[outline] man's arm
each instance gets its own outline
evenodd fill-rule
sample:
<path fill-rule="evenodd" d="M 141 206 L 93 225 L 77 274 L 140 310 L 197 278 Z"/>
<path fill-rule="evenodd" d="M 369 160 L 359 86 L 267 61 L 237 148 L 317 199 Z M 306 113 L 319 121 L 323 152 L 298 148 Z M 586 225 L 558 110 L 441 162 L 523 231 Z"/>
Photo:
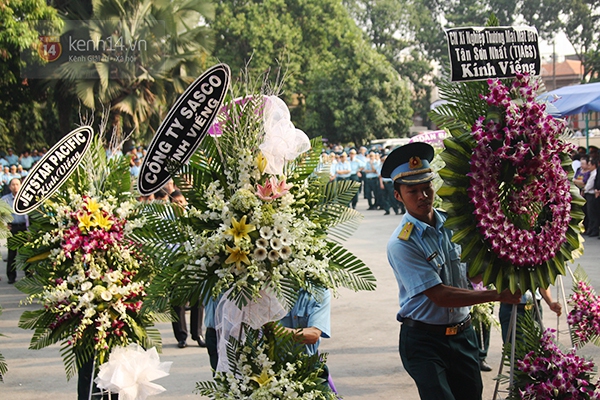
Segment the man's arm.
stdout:
<path fill-rule="evenodd" d="M 557 316 L 560 316 L 562 313 L 562 307 L 560 303 L 558 302 L 553 301 L 551 293 L 549 288 L 545 289 L 539 287 L 539 291 L 542 297 L 548 305 L 551 310 L 556 313 Z"/>
<path fill-rule="evenodd" d="M 511 293 L 509 289 L 506 289 L 500 293 L 495 290 L 487 290 L 477 291 L 449 286 L 443 284 L 439 284 L 428 289 L 423 292 L 433 303 L 440 307 L 463 307 L 482 303 L 498 301 L 511 304 L 519 304 L 521 299 L 521 293 L 518 289 L 515 294 Z"/>
<path fill-rule="evenodd" d="M 308 327 L 306 328 L 299 328 L 295 329 L 291 328 L 286 328 L 286 330 L 293 333 L 296 341 L 303 344 L 314 344 L 318 341 L 321 336 L 322 331 L 317 328 L 313 327 Z"/>

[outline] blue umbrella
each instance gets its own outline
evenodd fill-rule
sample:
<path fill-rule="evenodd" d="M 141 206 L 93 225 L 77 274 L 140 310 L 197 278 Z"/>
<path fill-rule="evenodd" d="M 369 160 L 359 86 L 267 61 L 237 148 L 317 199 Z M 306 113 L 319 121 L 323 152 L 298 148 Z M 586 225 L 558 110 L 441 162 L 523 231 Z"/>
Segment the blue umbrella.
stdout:
<path fill-rule="evenodd" d="M 600 111 L 600 82 L 594 83 L 576 85 L 563 87 L 543 94 L 538 97 L 538 101 L 545 102 L 551 105 L 547 110 L 551 115 L 560 116 L 565 116 L 596 111 Z"/>

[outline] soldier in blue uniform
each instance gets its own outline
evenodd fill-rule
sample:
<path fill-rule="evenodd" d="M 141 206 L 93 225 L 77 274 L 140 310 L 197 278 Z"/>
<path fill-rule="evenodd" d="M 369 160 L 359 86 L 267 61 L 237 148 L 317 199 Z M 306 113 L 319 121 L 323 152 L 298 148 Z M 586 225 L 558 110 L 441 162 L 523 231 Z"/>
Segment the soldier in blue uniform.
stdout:
<path fill-rule="evenodd" d="M 444 225 L 446 214 L 433 208 L 433 202 L 435 193 L 432 182 L 434 176 L 429 164 L 434 156 L 434 149 L 426 143 L 412 143 L 395 149 L 387 158 L 382 169 L 382 176 L 394 180 L 394 196 L 405 205 L 406 213 L 388 242 L 387 255 L 398 283 L 400 310 L 397 315 L 397 320 L 402 323 L 400 331 L 399 350 L 403 366 L 417 384 L 421 399 L 452 400 L 481 400 L 483 387 L 479 365 L 477 337 L 470 321 L 469 305 L 494 301 L 516 304 L 520 301 L 520 292 L 513 294 L 507 290 L 500 293 L 494 290 L 473 291 L 468 288 L 467 267 L 460 261 L 460 247 L 451 241 L 452 233 Z"/>

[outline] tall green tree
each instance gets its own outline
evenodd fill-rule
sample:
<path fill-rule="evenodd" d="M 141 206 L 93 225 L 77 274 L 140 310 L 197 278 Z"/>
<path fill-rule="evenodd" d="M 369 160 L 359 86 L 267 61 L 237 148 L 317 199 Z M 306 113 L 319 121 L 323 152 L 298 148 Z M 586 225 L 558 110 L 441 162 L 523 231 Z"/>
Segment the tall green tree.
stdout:
<path fill-rule="evenodd" d="M 551 39 L 562 30 L 574 48 L 578 57 L 582 62 L 584 81 L 590 80 L 595 81 L 599 79 L 600 73 L 600 1 L 596 0 L 534 0 L 530 2 L 524 2 L 521 9 L 522 14 L 528 23 L 535 24 L 543 37 Z"/>
<path fill-rule="evenodd" d="M 91 110 L 109 112 L 112 131 L 119 134 L 122 130 L 137 130 L 138 134 L 151 133 L 175 99 L 207 66 L 206 61 L 213 43 L 209 30 L 202 22 L 213 14 L 213 6 L 206 0 L 199 1 L 177 0 L 92 0 L 92 13 L 89 19 L 82 18 L 67 26 L 66 34 L 76 34 L 93 41 L 98 49 L 98 58 L 85 62 L 65 62 L 58 71 L 58 76 L 73 89 L 60 92 L 67 100 L 74 93 L 78 101 Z M 77 12 L 84 13 L 86 9 L 74 11 L 70 9 L 66 16 L 73 18 Z"/>
<path fill-rule="evenodd" d="M 44 133 L 57 130 L 55 112 L 52 105 L 48 100 L 49 93 L 47 88 L 29 80 L 22 73 L 26 65 L 24 60 L 28 58 L 34 63 L 43 64 L 37 53 L 38 38 L 41 31 L 40 21 L 46 21 L 44 26 L 50 28 L 58 28 L 62 24 L 55 9 L 47 5 L 44 0 L 15 0 L 8 2 L 4 2 L 0 8 L 0 87 L 0 148 L 16 147 L 17 151 L 21 151 L 26 147 L 38 147 L 46 145 L 47 141 Z"/>
<path fill-rule="evenodd" d="M 409 105 L 410 96 L 401 80 L 385 59 L 377 55 L 376 51 L 366 42 L 356 24 L 340 0 L 274 0 L 254 1 L 218 0 L 216 4 L 215 19 L 209 21 L 216 34 L 215 57 L 229 64 L 234 72 L 245 71 L 255 80 L 267 71 L 271 71 L 272 78 L 278 74 L 286 74 L 282 89 L 284 99 L 290 104 L 294 123 L 312 137 L 323 136 L 334 142 L 354 141 L 357 145 L 366 142 L 368 138 L 407 135 L 411 113 Z"/>
<path fill-rule="evenodd" d="M 410 106 L 410 93 L 407 84 L 385 59 L 382 55 L 372 50 L 367 42 L 361 41 L 344 43 L 346 57 L 318 64 L 311 72 L 309 78 L 311 89 L 307 94 L 306 101 L 307 106 L 306 129 L 310 132 L 319 132 L 336 142 L 346 143 L 351 142 L 357 145 L 365 144 L 369 139 L 408 136 L 413 111 Z"/>

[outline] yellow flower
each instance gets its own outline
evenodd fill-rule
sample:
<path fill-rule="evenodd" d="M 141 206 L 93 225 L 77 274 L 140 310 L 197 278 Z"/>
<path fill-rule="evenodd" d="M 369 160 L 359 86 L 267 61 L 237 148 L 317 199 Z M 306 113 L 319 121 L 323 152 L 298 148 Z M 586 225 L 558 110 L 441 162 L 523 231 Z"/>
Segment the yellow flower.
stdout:
<path fill-rule="evenodd" d="M 267 160 L 262 153 L 263 152 L 260 152 L 257 157 L 257 166 L 261 174 L 263 174 L 267 166 Z"/>
<path fill-rule="evenodd" d="M 81 213 L 78 217 L 79 223 L 78 225 L 80 229 L 84 229 L 88 230 L 92 227 L 96 225 L 96 223 L 92 220 L 92 216 L 86 213 Z"/>
<path fill-rule="evenodd" d="M 234 237 L 234 241 L 236 245 L 243 239 L 248 237 L 248 234 L 256 229 L 254 225 L 250 224 L 246 224 L 246 220 L 247 216 L 243 216 L 239 222 L 232 218 L 232 228 L 225 231 L 225 234 L 231 235 Z"/>
<path fill-rule="evenodd" d="M 100 206 L 96 200 L 92 198 L 90 198 L 87 203 L 87 209 L 90 213 L 94 213 L 97 212 L 100 208 Z"/>
<path fill-rule="evenodd" d="M 94 216 L 94 220 L 96 225 L 101 228 L 105 230 L 109 230 L 114 222 L 109 218 L 105 217 L 101 212 L 97 212 L 92 216 Z"/>
<path fill-rule="evenodd" d="M 261 387 L 267 384 L 272 380 L 273 380 L 273 376 L 269 376 L 266 369 L 263 369 L 260 375 L 261 376 L 255 376 L 248 378 L 258 383 Z"/>
<path fill-rule="evenodd" d="M 249 254 L 237 247 L 233 248 L 226 246 L 226 250 L 230 253 L 229 257 L 225 261 L 226 264 L 230 264 L 235 263 L 237 269 L 241 269 L 241 264 L 242 262 L 247 265 L 250 265 L 250 261 L 247 256 Z"/>

